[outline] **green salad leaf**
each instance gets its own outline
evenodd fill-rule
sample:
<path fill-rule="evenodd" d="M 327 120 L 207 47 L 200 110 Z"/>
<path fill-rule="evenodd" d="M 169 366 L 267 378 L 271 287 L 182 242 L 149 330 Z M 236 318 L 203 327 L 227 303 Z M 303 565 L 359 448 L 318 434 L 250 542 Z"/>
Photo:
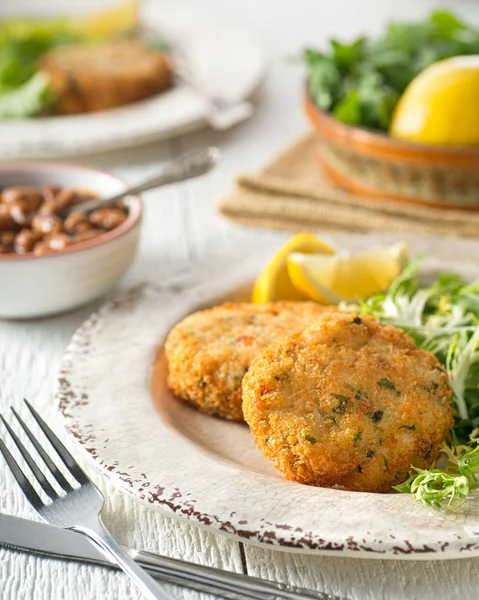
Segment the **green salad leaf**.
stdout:
<path fill-rule="evenodd" d="M 415 340 L 418 346 L 433 353 L 446 368 L 453 393 L 453 401 L 456 412 L 456 421 L 452 434 L 454 443 L 467 443 L 474 429 L 479 427 L 479 281 L 471 284 L 466 284 L 461 277 L 455 274 L 442 273 L 433 284 L 427 287 L 420 287 L 418 281 L 420 261 L 415 261 L 406 266 L 399 276 L 385 293 L 375 294 L 366 301 L 355 304 L 344 305 L 347 309 L 372 316 L 383 322 L 402 328 Z"/>
<path fill-rule="evenodd" d="M 479 281 L 468 284 L 457 274 L 441 273 L 430 286 L 421 287 L 418 278 L 421 261 L 417 260 L 408 264 L 386 292 L 375 294 L 367 300 L 352 304 L 343 303 L 341 308 L 364 315 L 369 315 L 383 322 L 402 328 L 414 339 L 418 346 L 434 354 L 446 369 L 453 395 L 451 400 L 455 409 L 455 424 L 451 433 L 450 445 L 443 448 L 448 460 L 447 469 L 434 468 L 430 470 L 422 470 L 412 466 L 408 480 L 394 488 L 398 491 L 410 493 L 419 501 L 435 507 L 449 507 L 458 500 L 466 498 L 472 489 L 479 486 L 479 481 L 476 474 L 479 468 Z M 470 447 L 475 442 L 475 448 Z"/>
<path fill-rule="evenodd" d="M 360 37 L 350 42 L 341 42 L 333 38 L 325 51 L 307 48 L 302 55 L 308 71 L 308 87 L 311 98 L 322 109 L 331 113 L 340 121 L 387 132 L 393 111 L 401 94 L 416 75 L 435 62 L 453 56 L 479 53 L 479 30 L 464 23 L 452 12 L 442 10 L 434 12 L 426 20 L 416 23 L 390 23 L 383 35 L 376 39 Z"/>
<path fill-rule="evenodd" d="M 468 497 L 473 489 L 479 486 L 477 475 L 479 468 L 479 444 L 473 450 L 468 446 L 458 446 L 452 449 L 445 445 L 443 449 L 448 459 L 448 463 L 445 469 L 434 468 L 429 470 L 424 470 L 413 467 L 407 480 L 401 484 L 392 487 L 400 493 L 411 493 L 415 499 L 425 504 L 438 508 L 458 508 L 453 504 Z"/>
<path fill-rule="evenodd" d="M 14 89 L 0 92 L 0 119 L 19 118 L 33 116 L 37 114 L 48 105 L 52 97 L 47 78 L 40 72 L 34 75 L 25 83 Z"/>
<path fill-rule="evenodd" d="M 49 92 L 47 79 L 39 72 L 39 64 L 41 56 L 50 49 L 62 45 L 78 41 L 78 37 L 69 32 L 66 22 L 59 20 L 45 22 L 25 21 L 7 21 L 0 25 L 0 119 L 28 117 L 39 113 L 48 107 L 53 95 Z"/>

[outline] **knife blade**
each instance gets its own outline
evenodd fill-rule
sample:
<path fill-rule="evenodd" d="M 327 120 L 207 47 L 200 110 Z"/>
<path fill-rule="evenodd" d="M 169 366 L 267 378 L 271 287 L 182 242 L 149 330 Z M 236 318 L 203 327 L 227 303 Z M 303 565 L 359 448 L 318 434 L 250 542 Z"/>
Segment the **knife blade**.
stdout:
<path fill-rule="evenodd" d="M 147 552 L 125 548 L 129 555 L 152 575 L 164 581 L 233 600 L 240 600 L 246 598 L 256 598 L 262 600 L 309 598 L 317 600 L 346 600 L 325 593 L 307 590 L 289 585 L 195 564 Z M 0 514 L 0 546 L 19 551 L 31 553 L 52 558 L 77 561 L 113 568 L 118 567 L 85 537 L 78 533 L 53 526 L 8 515 Z"/>

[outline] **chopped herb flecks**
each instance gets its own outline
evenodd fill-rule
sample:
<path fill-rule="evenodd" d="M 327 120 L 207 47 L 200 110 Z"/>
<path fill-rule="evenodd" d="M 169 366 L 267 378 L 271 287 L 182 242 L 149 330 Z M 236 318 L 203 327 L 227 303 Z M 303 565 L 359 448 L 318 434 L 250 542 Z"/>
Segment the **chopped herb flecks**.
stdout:
<path fill-rule="evenodd" d="M 334 413 L 340 414 L 344 414 L 346 410 L 346 405 L 350 402 L 350 398 L 347 396 L 339 394 L 332 393 L 331 395 L 339 401 L 337 405 L 337 406 L 332 409 Z"/>
<path fill-rule="evenodd" d="M 362 432 L 357 432 L 354 437 L 354 442 L 359 441 L 361 441 L 362 437 Z"/>
<path fill-rule="evenodd" d="M 398 428 L 399 429 L 403 429 L 403 428 L 411 431 L 415 431 L 416 429 L 415 425 L 403 425 Z"/>
<path fill-rule="evenodd" d="M 383 378 L 376 383 L 382 387 L 386 389 L 392 390 L 396 390 L 396 387 L 389 379 Z"/>
<path fill-rule="evenodd" d="M 372 413 L 370 413 L 369 416 L 371 420 L 375 423 L 376 423 L 382 420 L 384 412 L 385 411 L 379 410 Z"/>
<path fill-rule="evenodd" d="M 363 324 L 363 322 L 361 318 L 359 317 L 355 317 L 352 322 L 359 325 Z"/>
<path fill-rule="evenodd" d="M 309 435 L 305 435 L 305 439 L 312 444 L 318 443 L 315 437 Z"/>
<path fill-rule="evenodd" d="M 371 458 L 375 455 L 375 451 L 373 450 L 368 450 L 366 454 L 367 458 Z"/>

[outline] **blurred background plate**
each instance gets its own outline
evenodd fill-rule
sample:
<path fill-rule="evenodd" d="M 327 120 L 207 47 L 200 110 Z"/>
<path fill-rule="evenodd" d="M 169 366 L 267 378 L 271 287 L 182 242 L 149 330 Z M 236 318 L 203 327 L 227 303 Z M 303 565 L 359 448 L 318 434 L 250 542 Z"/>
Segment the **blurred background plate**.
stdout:
<path fill-rule="evenodd" d="M 0 154 L 3 159 L 65 157 L 112 149 L 131 147 L 157 140 L 163 140 L 207 126 L 206 115 L 207 103 L 202 96 L 184 84 L 178 83 L 174 88 L 151 98 L 115 109 L 89 114 L 23 119 L 0 122 Z M 179 42 L 183 50 L 194 59 L 194 68 L 198 70 L 204 88 L 211 94 L 221 91 L 222 96 L 231 101 L 242 100 L 249 97 L 258 88 L 265 71 L 265 58 L 260 48 L 244 31 L 215 20 L 200 12 L 177 9 L 162 13 L 161 4 L 155 5 L 150 4 L 141 14 L 141 22 L 150 30 L 158 33 L 160 37 Z M 13 14 L 13 5 L 8 12 Z"/>

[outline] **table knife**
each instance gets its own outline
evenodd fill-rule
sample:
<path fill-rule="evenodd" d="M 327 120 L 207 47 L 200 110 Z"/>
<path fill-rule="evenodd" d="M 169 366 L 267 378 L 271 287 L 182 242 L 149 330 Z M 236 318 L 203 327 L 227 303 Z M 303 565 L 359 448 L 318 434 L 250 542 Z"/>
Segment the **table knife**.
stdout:
<path fill-rule="evenodd" d="M 307 590 L 284 584 L 187 562 L 151 553 L 127 548 L 127 552 L 144 568 L 152 575 L 164 581 L 233 600 L 241 600 L 245 598 L 256 598 L 260 600 L 311 598 L 317 600 L 346 600 L 325 593 Z M 0 515 L 0 546 L 15 550 L 27 552 L 47 557 L 84 562 L 112 568 L 117 568 L 106 556 L 82 535 L 46 524 L 7 515 Z"/>

